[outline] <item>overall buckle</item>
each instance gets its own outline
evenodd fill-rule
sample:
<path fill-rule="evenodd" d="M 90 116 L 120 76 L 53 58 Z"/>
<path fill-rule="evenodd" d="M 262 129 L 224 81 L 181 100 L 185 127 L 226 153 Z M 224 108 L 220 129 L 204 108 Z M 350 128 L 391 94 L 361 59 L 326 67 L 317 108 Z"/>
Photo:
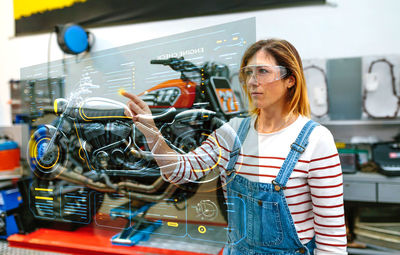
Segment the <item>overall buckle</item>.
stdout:
<path fill-rule="evenodd" d="M 235 171 L 234 167 L 232 170 L 228 170 L 228 169 L 225 171 L 227 175 L 228 176 L 229 176 Z"/>
<path fill-rule="evenodd" d="M 282 188 L 283 190 L 287 188 L 285 187 L 284 187 L 277 183 L 275 179 L 271 181 L 273 182 L 272 183 L 274 187 L 274 190 L 279 192 Z"/>
<path fill-rule="evenodd" d="M 305 151 L 305 147 L 302 146 L 297 144 L 294 142 L 293 142 L 290 147 L 292 147 L 290 148 L 300 153 L 303 153 Z"/>

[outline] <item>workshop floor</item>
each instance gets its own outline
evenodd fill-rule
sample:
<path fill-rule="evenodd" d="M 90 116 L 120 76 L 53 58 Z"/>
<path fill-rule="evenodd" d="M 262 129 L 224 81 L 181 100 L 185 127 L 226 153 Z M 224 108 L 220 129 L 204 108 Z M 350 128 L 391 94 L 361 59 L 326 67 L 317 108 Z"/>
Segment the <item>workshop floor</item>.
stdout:
<path fill-rule="evenodd" d="M 64 253 L 57 253 L 47 252 L 36 250 L 27 249 L 19 248 L 15 248 L 9 247 L 8 242 L 4 240 L 0 240 L 0 254 L 3 255 L 67 255 Z"/>

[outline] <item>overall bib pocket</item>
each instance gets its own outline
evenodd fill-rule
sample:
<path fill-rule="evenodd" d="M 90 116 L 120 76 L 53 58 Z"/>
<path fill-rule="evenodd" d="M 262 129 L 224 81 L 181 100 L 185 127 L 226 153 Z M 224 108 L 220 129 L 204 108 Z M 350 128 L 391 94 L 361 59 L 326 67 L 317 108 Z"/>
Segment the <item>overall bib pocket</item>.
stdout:
<path fill-rule="evenodd" d="M 283 233 L 281 221 L 280 217 L 279 204 L 276 202 L 271 202 L 258 200 L 251 198 L 249 200 L 250 202 L 248 206 L 249 210 L 253 210 L 252 220 L 249 216 L 249 221 L 251 220 L 253 228 L 250 230 L 252 233 L 251 238 L 248 239 L 248 242 L 253 245 L 260 246 L 272 246 L 280 244 L 283 240 Z"/>
<path fill-rule="evenodd" d="M 259 200 L 246 196 L 235 191 L 232 191 L 232 195 L 240 198 L 244 202 L 245 208 L 240 208 L 242 211 L 245 210 L 245 232 L 246 234 L 245 241 L 251 245 L 258 246 L 272 246 L 280 244 L 283 240 L 283 233 L 278 202 L 272 202 Z M 234 216 L 229 222 L 235 224 L 239 220 L 237 216 L 241 217 L 243 222 L 243 216 L 240 212 L 239 215 Z"/>

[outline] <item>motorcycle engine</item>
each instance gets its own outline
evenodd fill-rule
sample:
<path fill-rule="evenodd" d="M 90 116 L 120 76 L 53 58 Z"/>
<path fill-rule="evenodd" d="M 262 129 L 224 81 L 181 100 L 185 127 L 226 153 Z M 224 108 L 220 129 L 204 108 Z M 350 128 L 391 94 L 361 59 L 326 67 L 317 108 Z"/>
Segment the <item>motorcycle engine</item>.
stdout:
<path fill-rule="evenodd" d="M 121 169 L 123 163 L 127 160 L 126 155 L 126 144 L 129 139 L 131 131 L 131 124 L 117 120 L 117 121 L 103 123 L 99 122 L 95 123 L 82 124 L 81 130 L 83 130 L 83 140 L 85 140 L 85 149 L 92 163 L 96 169 Z"/>

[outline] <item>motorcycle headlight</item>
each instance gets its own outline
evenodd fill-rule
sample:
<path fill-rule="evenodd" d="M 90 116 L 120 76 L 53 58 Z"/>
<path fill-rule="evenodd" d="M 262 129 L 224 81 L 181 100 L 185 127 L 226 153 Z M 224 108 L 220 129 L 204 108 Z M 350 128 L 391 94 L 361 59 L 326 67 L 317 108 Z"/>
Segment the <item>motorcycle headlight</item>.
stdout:
<path fill-rule="evenodd" d="M 61 115 L 65 110 L 67 106 L 68 102 L 66 99 L 62 98 L 59 98 L 54 101 L 54 111 L 56 115 Z"/>

